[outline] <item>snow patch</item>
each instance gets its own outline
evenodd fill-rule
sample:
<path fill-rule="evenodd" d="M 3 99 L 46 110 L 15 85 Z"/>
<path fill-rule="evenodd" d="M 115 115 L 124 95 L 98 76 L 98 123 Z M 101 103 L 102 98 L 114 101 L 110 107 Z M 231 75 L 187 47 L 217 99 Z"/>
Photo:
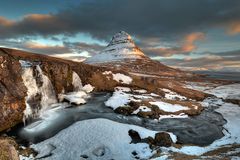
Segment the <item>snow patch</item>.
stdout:
<path fill-rule="evenodd" d="M 160 110 L 162 110 L 166 112 L 175 112 L 183 110 L 190 110 L 188 109 L 190 108 L 186 107 L 176 104 L 171 104 L 163 102 L 158 101 L 156 102 L 149 102 L 150 104 L 158 106 Z"/>
<path fill-rule="evenodd" d="M 122 106 L 128 107 L 126 106 L 130 101 L 141 102 L 142 100 L 143 99 L 152 99 L 152 97 L 147 95 L 135 95 L 130 93 L 126 93 L 126 92 L 130 92 L 131 90 L 130 88 L 126 87 L 115 87 L 115 90 L 112 96 L 112 97 L 109 98 L 105 103 L 105 105 L 110 107 L 114 109 L 114 110 L 119 107 L 124 107 Z"/>
<path fill-rule="evenodd" d="M 19 159 L 22 160 L 34 160 L 35 159 L 33 155 L 31 154 L 29 157 L 21 155 L 19 155 Z"/>
<path fill-rule="evenodd" d="M 140 107 L 131 114 L 137 114 L 141 111 L 142 112 L 150 112 L 151 110 L 152 109 L 146 106 L 138 106 Z"/>
<path fill-rule="evenodd" d="M 184 96 L 182 96 L 178 94 L 177 93 L 165 88 L 161 89 L 165 92 L 165 98 L 167 99 L 174 100 L 178 99 L 181 100 L 185 100 L 188 99 Z"/>
<path fill-rule="evenodd" d="M 94 89 L 94 88 L 91 84 L 87 84 L 83 86 L 82 90 L 88 93 L 92 92 Z"/>
<path fill-rule="evenodd" d="M 119 107 L 124 106 L 130 102 L 131 101 L 131 97 L 130 94 L 125 93 L 121 90 L 118 90 L 114 92 L 112 96 L 112 97 L 109 98 L 105 103 L 105 105 L 110 107 L 114 109 L 114 110 Z"/>
<path fill-rule="evenodd" d="M 142 93 L 140 94 L 147 93 L 147 90 L 141 89 L 137 90 L 133 90 L 135 91 L 133 92 Z"/>
<path fill-rule="evenodd" d="M 87 93 L 83 91 L 79 91 L 77 92 L 70 92 L 66 94 L 59 94 L 58 97 L 61 102 L 65 99 L 66 100 L 73 104 L 80 105 L 80 104 L 84 104 L 86 103 L 86 99 L 89 98 L 89 94 L 88 96 Z"/>
<path fill-rule="evenodd" d="M 120 91 L 127 92 L 131 92 L 131 89 L 127 87 L 115 87 L 115 89 Z"/>
<path fill-rule="evenodd" d="M 188 115 L 183 113 L 178 114 L 180 115 L 169 114 L 171 115 L 161 115 L 159 119 L 159 120 L 173 118 L 188 118 Z"/>
<path fill-rule="evenodd" d="M 115 74 L 110 71 L 105 71 L 101 74 L 106 75 L 112 75 L 113 80 L 114 80 L 123 84 L 128 84 L 132 83 L 132 78 L 123 74 L 119 73 L 117 73 Z"/>
<path fill-rule="evenodd" d="M 130 84 L 132 82 L 132 78 L 123 74 L 119 73 L 115 73 L 117 74 L 113 74 L 113 78 L 114 80 L 123 84 Z"/>

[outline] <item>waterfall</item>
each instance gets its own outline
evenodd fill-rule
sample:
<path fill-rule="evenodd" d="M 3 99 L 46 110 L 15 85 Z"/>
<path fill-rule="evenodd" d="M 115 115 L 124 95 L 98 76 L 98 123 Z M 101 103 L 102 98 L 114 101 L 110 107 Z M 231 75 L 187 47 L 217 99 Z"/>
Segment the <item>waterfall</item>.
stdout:
<path fill-rule="evenodd" d="M 80 78 L 77 73 L 73 71 L 72 78 L 72 84 L 74 88 L 74 90 L 75 92 L 80 91 L 81 91 L 83 86 L 82 85 L 81 79 Z"/>
<path fill-rule="evenodd" d="M 25 85 L 27 88 L 27 92 L 26 103 L 25 101 L 26 105 L 26 109 L 24 111 L 24 116 L 23 121 L 25 124 L 25 120 L 31 117 L 35 116 L 31 107 L 28 103 L 28 101 L 29 101 L 35 97 L 39 92 L 38 86 L 37 86 L 35 78 L 33 76 L 33 68 L 24 68 L 23 71 L 22 75 L 23 81 Z"/>
<path fill-rule="evenodd" d="M 26 119 L 33 118 L 40 116 L 44 111 L 52 105 L 52 104 L 57 103 L 56 95 L 53 87 L 51 82 L 47 76 L 43 74 L 41 67 L 38 65 L 34 66 L 31 62 L 25 61 L 20 60 L 19 62 L 21 63 L 22 69 L 22 75 L 23 81 L 26 87 L 27 87 L 26 108 L 24 112 L 24 116 L 23 120 L 25 124 Z"/>
<path fill-rule="evenodd" d="M 42 112 L 46 110 L 50 105 L 58 102 L 56 98 L 55 90 L 54 89 L 51 82 L 47 76 L 43 74 L 43 73 L 39 65 L 37 65 L 37 68 L 36 68 L 40 75 L 42 79 L 42 86 L 40 87 L 41 97 L 41 105 L 42 107 L 40 111 Z"/>

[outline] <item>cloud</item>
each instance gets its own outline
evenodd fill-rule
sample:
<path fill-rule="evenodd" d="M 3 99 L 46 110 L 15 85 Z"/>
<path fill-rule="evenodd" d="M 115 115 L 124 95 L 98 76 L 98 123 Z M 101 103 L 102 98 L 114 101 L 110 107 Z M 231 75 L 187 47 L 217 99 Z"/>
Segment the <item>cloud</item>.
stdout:
<path fill-rule="evenodd" d="M 15 41 L 1 41 L 0 39 L 0 47 L 7 47 L 19 49 L 28 51 L 36 53 L 44 54 L 61 58 L 70 59 L 68 60 L 82 61 L 87 57 L 89 57 L 96 54 L 101 50 L 105 47 L 97 44 L 89 44 L 81 42 L 65 42 L 64 41 L 62 45 L 51 45 L 43 44 L 39 42 L 26 40 L 27 41 L 19 41 L 21 42 Z"/>
<path fill-rule="evenodd" d="M 230 23 L 227 33 L 231 35 L 236 35 L 240 33 L 240 21 L 238 21 Z"/>
<path fill-rule="evenodd" d="M 80 42 L 64 42 L 64 45 L 72 50 L 72 51 L 80 53 L 81 52 L 87 51 L 85 52 L 87 52 L 92 56 L 96 54 L 101 51 L 104 47 L 104 46 L 97 44 L 91 44 Z"/>
<path fill-rule="evenodd" d="M 35 42 L 27 42 L 25 43 L 24 43 L 21 47 L 26 50 L 38 53 L 51 55 L 54 54 L 71 53 L 72 51 L 70 49 L 63 45 L 47 45 Z"/>
<path fill-rule="evenodd" d="M 180 3 L 179 0 L 174 0 L 170 1 L 166 0 L 154 0 L 150 1 L 140 0 L 127 0 L 115 1 L 103 0 L 99 1 L 95 0 L 83 0 L 80 4 L 72 7 L 67 7 L 51 14 L 30 14 L 25 16 L 6 25 L 11 20 L 1 18 L 0 27 L 0 36 L 3 38 L 7 38 L 31 35 L 39 35 L 46 36 L 60 34 L 66 34 L 87 33 L 96 38 L 105 40 L 120 30 L 125 30 L 131 34 L 141 38 L 146 37 L 160 37 L 168 39 L 173 39 L 179 36 L 185 35 L 186 33 L 199 31 L 201 32 L 212 27 L 221 26 L 240 19 L 240 1 L 236 0 L 232 0 L 231 2 L 224 0 L 186 0 Z"/>
<path fill-rule="evenodd" d="M 240 54 L 235 54 L 236 52 L 240 53 L 239 51 L 231 51 L 230 50 L 229 55 L 233 55 L 228 57 L 227 52 L 218 53 L 214 53 L 214 55 L 209 55 L 203 54 L 201 57 L 197 58 L 187 58 L 183 59 L 171 58 L 172 59 L 167 58 L 161 59 L 161 62 L 167 65 L 185 70 L 194 70 L 192 71 L 201 70 L 205 70 L 224 71 L 235 71 L 240 72 Z"/>
<path fill-rule="evenodd" d="M 1 39 L 8 38 L 16 38 L 24 36 L 36 36 L 34 35 L 48 36 L 64 32 L 64 30 L 66 26 L 63 22 L 59 21 L 56 15 L 46 14 L 28 14 L 30 15 L 25 15 L 22 19 L 13 21 L 14 20 L 9 20 L 3 17 L 0 17 L 0 37 Z"/>
<path fill-rule="evenodd" d="M 143 50 L 148 54 L 155 56 L 159 55 L 165 57 L 169 57 L 176 54 L 183 54 L 185 55 L 190 53 L 196 49 L 198 47 L 195 44 L 196 41 L 203 40 L 205 39 L 205 34 L 201 32 L 195 32 L 187 35 L 179 42 L 180 46 L 178 47 L 145 47 Z"/>
<path fill-rule="evenodd" d="M 9 20 L 5 18 L 0 16 L 0 26 L 6 27 L 11 26 L 14 22 Z"/>
<path fill-rule="evenodd" d="M 195 42 L 196 41 L 205 39 L 205 34 L 200 32 L 194 32 L 196 33 L 192 33 L 188 35 L 184 38 L 183 45 L 181 47 L 182 52 L 187 52 L 187 53 L 192 51 L 196 49 L 198 47 L 194 44 Z"/>

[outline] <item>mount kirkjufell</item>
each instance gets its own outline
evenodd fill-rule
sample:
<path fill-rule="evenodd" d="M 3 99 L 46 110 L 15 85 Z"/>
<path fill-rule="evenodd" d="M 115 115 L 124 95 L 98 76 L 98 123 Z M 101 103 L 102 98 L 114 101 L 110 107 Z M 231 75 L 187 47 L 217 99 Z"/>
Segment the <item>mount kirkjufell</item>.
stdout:
<path fill-rule="evenodd" d="M 120 31 L 120 32 L 116 34 L 113 36 L 111 41 L 105 49 L 98 54 L 88 59 L 87 58 L 87 62 L 92 64 L 95 63 L 101 63 L 117 61 L 121 61 L 125 59 L 149 59 L 136 45 L 129 34 L 123 31 Z"/>
<path fill-rule="evenodd" d="M 164 65 L 158 61 L 153 60 L 146 56 L 143 52 L 134 42 L 132 38 L 129 34 L 124 31 L 120 31 L 113 36 L 112 39 L 105 49 L 99 53 L 87 59 L 85 62 L 86 63 L 99 66 L 102 66 L 118 70 L 124 70 L 132 73 L 133 74 L 145 74 L 165 76 L 183 77 L 184 76 L 193 76 L 193 74 L 186 72 L 181 71 Z"/>

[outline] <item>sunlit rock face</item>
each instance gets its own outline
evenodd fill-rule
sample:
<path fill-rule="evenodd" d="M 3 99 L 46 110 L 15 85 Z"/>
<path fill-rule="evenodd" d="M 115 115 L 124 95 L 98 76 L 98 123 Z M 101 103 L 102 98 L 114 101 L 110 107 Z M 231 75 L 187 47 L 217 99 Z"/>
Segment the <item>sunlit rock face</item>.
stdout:
<path fill-rule="evenodd" d="M 125 59 L 139 59 L 148 58 L 148 57 L 144 55 L 144 54 L 136 45 L 129 34 L 123 31 L 121 31 L 119 32 L 113 36 L 111 41 L 108 45 L 103 51 L 96 55 L 86 60 L 88 61 L 85 62 L 90 63 L 99 63 L 108 62 L 117 61 Z"/>
<path fill-rule="evenodd" d="M 25 97 L 27 93 L 27 89 L 23 83 L 22 82 L 21 72 L 21 67 L 19 63 L 16 59 L 9 55 L 4 52 L 4 51 L 0 50 L 0 131 L 2 131 L 9 128 L 22 121 L 23 116 L 23 112 L 25 109 Z"/>

